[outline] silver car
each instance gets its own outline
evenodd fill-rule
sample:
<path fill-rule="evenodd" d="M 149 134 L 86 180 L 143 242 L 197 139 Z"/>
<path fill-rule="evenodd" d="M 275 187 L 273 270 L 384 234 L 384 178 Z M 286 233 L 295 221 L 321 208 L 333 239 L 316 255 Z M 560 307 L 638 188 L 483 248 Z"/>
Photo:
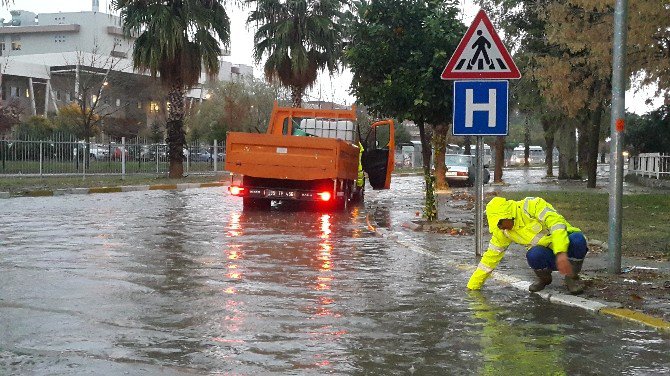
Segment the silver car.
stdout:
<path fill-rule="evenodd" d="M 445 177 L 448 183 L 453 186 L 459 185 L 470 186 L 474 185 L 476 167 L 475 164 L 475 157 L 471 155 L 455 154 L 445 154 L 445 162 L 446 168 Z M 486 185 L 490 179 L 490 173 L 487 168 L 489 166 L 485 164 L 483 182 Z"/>

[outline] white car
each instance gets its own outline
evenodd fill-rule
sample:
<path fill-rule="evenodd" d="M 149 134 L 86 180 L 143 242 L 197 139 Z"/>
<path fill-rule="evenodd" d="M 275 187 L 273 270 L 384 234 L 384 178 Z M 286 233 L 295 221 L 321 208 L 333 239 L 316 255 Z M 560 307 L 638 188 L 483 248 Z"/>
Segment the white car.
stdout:
<path fill-rule="evenodd" d="M 90 143 L 89 148 L 89 159 L 96 160 L 102 160 L 109 159 L 109 147 L 106 145 Z M 75 157 L 80 155 L 78 150 L 84 151 L 86 147 L 86 143 L 80 142 L 77 147 L 73 149 L 73 154 Z"/>
<path fill-rule="evenodd" d="M 475 178 L 475 157 L 470 155 L 456 154 L 445 154 L 445 164 L 446 168 L 445 177 L 447 181 L 450 185 L 458 185 L 473 186 Z M 485 164 L 483 182 L 486 185 L 490 179 L 490 173 L 487 168 L 489 166 Z"/>

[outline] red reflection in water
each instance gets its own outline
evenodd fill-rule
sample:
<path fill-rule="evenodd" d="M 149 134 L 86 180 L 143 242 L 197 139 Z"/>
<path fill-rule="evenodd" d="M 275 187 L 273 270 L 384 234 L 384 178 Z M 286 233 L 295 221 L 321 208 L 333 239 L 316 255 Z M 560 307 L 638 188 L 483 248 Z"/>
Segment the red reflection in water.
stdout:
<path fill-rule="evenodd" d="M 326 214 L 325 214 L 321 216 L 321 238 L 324 239 L 328 239 L 330 236 L 331 232 L 330 225 L 331 227 L 330 219 L 330 215 Z"/>
<path fill-rule="evenodd" d="M 230 220 L 228 228 L 229 228 L 228 235 L 230 237 L 234 237 L 242 235 L 241 229 L 240 220 L 241 213 L 235 212 L 231 214 Z"/>

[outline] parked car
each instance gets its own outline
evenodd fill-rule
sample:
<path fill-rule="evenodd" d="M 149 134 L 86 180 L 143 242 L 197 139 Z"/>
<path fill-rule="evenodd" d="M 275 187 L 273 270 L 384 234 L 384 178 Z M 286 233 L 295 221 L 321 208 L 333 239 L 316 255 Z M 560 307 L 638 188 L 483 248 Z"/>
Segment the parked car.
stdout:
<path fill-rule="evenodd" d="M 455 186 L 459 185 L 470 186 L 474 186 L 476 169 L 475 161 L 475 157 L 470 155 L 456 154 L 445 154 L 445 160 L 446 170 L 445 177 L 449 185 Z M 488 164 L 485 164 L 483 182 L 486 185 L 490 179 L 490 173 L 488 170 Z"/>
<path fill-rule="evenodd" d="M 211 153 L 206 150 L 200 150 L 196 151 L 192 151 L 190 157 L 190 161 L 197 162 L 208 162 L 213 160 L 212 155 Z"/>
<path fill-rule="evenodd" d="M 529 146 L 529 165 L 540 165 L 545 163 L 545 152 L 541 146 Z M 509 166 L 523 166 L 525 161 L 525 149 L 524 145 L 520 145 L 515 147 L 509 161 Z"/>
<path fill-rule="evenodd" d="M 109 159 L 109 155 L 110 150 L 108 145 L 89 143 L 89 159 L 94 160 L 104 160 Z M 79 142 L 76 148 L 73 149 L 73 156 L 80 156 L 79 151 L 81 150 L 82 153 L 84 153 L 87 145 L 83 142 Z"/>
<path fill-rule="evenodd" d="M 112 144 L 112 160 L 122 160 L 122 154 L 125 154 L 125 159 L 130 161 L 128 149 L 122 145 L 116 145 Z"/>

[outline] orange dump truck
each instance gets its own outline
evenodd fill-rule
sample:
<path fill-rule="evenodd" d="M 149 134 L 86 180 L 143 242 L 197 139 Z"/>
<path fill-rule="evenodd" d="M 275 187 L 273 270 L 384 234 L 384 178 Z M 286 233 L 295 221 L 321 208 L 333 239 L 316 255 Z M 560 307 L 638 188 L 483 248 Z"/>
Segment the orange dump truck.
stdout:
<path fill-rule="evenodd" d="M 258 209 L 269 208 L 272 201 L 303 201 L 315 203 L 324 208 L 333 209 L 345 209 L 350 202 L 363 199 L 362 171 L 359 178 L 359 166 L 363 166 L 374 189 L 388 189 L 394 162 L 393 120 L 377 122 L 370 127 L 373 135 L 383 134 L 389 140 L 380 147 L 379 141 L 373 140 L 369 148 L 365 148 L 362 153 L 359 147 L 358 133 L 355 127 L 356 115 L 355 107 L 349 110 L 332 110 L 279 107 L 275 104 L 266 134 L 231 132 L 227 133 L 225 169 L 233 174 L 229 191 L 233 195 L 242 197 L 244 209 Z"/>

